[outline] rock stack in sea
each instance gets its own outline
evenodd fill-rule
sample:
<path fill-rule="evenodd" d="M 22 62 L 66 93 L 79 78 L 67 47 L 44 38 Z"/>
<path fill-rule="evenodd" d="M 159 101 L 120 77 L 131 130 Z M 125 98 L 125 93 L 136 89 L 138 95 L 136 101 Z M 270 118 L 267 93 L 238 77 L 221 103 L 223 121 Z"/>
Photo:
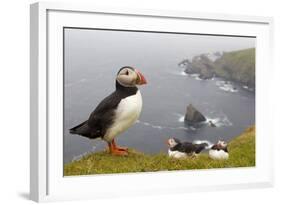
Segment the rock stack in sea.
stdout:
<path fill-rule="evenodd" d="M 191 125 L 202 122 L 205 122 L 206 121 L 206 117 L 200 112 L 191 104 L 189 104 L 186 109 L 185 119 L 184 117 L 185 122 Z"/>

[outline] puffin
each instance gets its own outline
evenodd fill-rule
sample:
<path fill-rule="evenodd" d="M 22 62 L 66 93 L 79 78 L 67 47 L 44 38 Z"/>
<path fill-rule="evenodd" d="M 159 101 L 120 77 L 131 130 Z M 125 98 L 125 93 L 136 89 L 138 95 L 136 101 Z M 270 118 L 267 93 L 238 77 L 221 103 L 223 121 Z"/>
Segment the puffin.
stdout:
<path fill-rule="evenodd" d="M 128 148 L 122 147 L 117 146 L 115 139 L 115 137 L 119 135 L 125 131 L 133 125 L 138 119 L 141 113 L 142 109 L 142 97 L 140 91 L 137 86 L 147 84 L 147 82 L 144 76 L 141 72 L 134 68 L 130 66 L 124 66 L 118 71 L 115 82 L 115 91 L 109 95 L 101 101 L 90 115 L 88 119 L 74 127 L 69 130 L 71 134 L 75 134 L 91 139 L 101 138 L 102 140 L 106 141 L 109 149 L 109 152 L 113 155 L 123 156 L 128 155 Z"/>
<path fill-rule="evenodd" d="M 227 143 L 224 141 L 223 140 L 219 140 L 216 144 L 213 145 L 209 151 L 209 156 L 211 159 L 218 160 L 227 160 L 229 157 L 229 155 L 227 147 Z"/>
<path fill-rule="evenodd" d="M 169 157 L 178 159 L 183 158 L 185 158 L 189 156 L 195 156 L 208 147 L 208 144 L 206 143 L 195 144 L 190 142 L 181 142 L 179 139 L 175 138 L 171 138 L 167 140 L 168 148 L 169 146 L 168 153 Z"/>

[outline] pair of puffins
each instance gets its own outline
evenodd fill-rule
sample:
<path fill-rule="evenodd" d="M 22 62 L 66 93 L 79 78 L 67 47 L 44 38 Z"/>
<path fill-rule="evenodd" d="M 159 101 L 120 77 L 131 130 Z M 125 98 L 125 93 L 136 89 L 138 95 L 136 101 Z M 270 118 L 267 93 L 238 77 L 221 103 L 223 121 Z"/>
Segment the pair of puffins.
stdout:
<path fill-rule="evenodd" d="M 189 157 L 190 156 L 194 157 L 201 153 L 204 150 L 209 149 L 209 156 L 211 159 L 218 160 L 225 160 L 229 158 L 229 155 L 227 147 L 227 143 L 221 140 L 220 140 L 215 144 L 210 147 L 208 143 L 200 143 L 182 142 L 179 140 L 175 138 L 171 138 L 167 140 L 168 148 L 169 146 L 168 153 L 169 157 L 178 159 L 185 158 Z"/>

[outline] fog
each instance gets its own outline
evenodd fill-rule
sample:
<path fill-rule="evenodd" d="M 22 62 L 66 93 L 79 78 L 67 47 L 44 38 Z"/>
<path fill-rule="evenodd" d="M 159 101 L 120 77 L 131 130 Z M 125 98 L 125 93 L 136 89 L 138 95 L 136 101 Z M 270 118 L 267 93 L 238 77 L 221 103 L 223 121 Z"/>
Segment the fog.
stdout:
<path fill-rule="evenodd" d="M 151 60 L 155 61 L 155 58 L 161 59 L 167 58 L 174 62 L 178 62 L 187 57 L 191 57 L 199 54 L 220 51 L 230 51 L 248 48 L 255 47 L 255 38 L 236 37 L 220 36 L 200 35 L 174 34 L 160 33 L 138 32 L 116 31 L 90 30 L 83 29 L 66 29 L 65 34 L 65 39 L 67 39 L 66 50 L 68 50 L 69 58 L 77 59 L 78 58 L 85 62 L 95 60 L 95 66 L 101 66 L 105 65 L 107 61 L 115 62 L 116 67 L 111 69 L 117 69 L 122 66 L 127 65 L 146 65 L 146 62 Z M 71 66 L 67 69 L 77 69 L 77 66 Z M 72 61 L 71 63 L 76 63 Z"/>

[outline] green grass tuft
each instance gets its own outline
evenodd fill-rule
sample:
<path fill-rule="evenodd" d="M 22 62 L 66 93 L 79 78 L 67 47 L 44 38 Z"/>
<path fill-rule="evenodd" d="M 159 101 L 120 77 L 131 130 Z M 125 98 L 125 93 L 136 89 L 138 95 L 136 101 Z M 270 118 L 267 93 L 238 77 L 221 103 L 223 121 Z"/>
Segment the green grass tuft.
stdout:
<path fill-rule="evenodd" d="M 230 142 L 228 147 L 230 156 L 228 160 L 220 161 L 213 160 L 208 157 L 207 153 L 202 154 L 196 158 L 176 159 L 169 158 L 166 153 L 162 153 L 151 155 L 138 152 L 134 150 L 129 150 L 129 156 L 112 156 L 106 151 L 96 153 L 92 153 L 76 161 L 64 165 L 64 176 L 83 175 L 102 174 L 117 173 L 140 172 L 149 172 L 173 170 L 209 169 L 214 168 L 248 167 L 255 166 L 255 127 L 253 126 L 244 131 L 241 135 L 235 138 Z"/>

